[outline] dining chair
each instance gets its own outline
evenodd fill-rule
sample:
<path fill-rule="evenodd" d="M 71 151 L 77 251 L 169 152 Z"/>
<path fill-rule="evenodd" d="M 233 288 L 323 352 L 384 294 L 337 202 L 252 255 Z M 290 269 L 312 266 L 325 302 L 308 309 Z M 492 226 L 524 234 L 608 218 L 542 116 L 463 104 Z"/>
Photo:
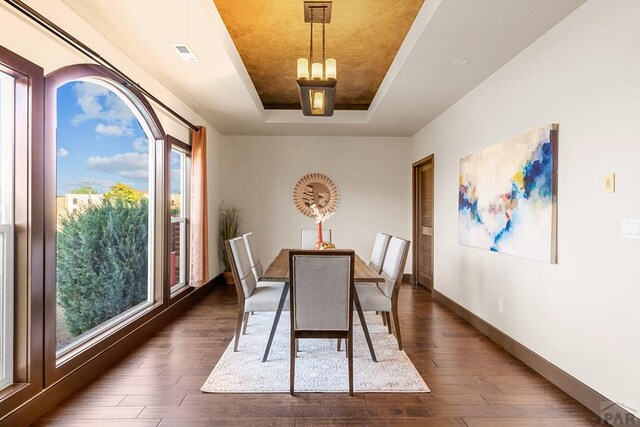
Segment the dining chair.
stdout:
<path fill-rule="evenodd" d="M 370 261 L 368 264 L 376 273 L 380 274 L 382 270 L 383 263 L 391 236 L 387 234 L 383 233 L 377 233 L 374 243 L 374 245 L 370 259 Z M 383 323 L 386 327 L 386 319 L 385 315 L 382 315 Z M 376 314 L 380 314 L 378 311 Z"/>
<path fill-rule="evenodd" d="M 271 285 L 275 284 L 284 285 L 284 282 L 278 282 L 260 281 L 260 277 L 264 274 L 264 269 L 259 258 L 257 254 L 257 250 L 255 240 L 252 231 L 243 235 L 242 237 L 245 243 L 249 259 L 251 268 L 257 282 L 258 287 Z"/>
<path fill-rule="evenodd" d="M 234 353 L 238 348 L 239 338 L 243 323 L 245 324 L 245 333 L 249 312 L 274 312 L 277 310 L 281 295 L 283 291 L 284 283 L 274 283 L 258 287 L 256 285 L 257 281 L 252 271 L 246 245 L 242 236 L 225 241 L 225 245 L 230 262 L 238 299 L 239 306 L 234 347 Z M 284 310 L 288 309 L 288 305 L 285 301 Z"/>
<path fill-rule="evenodd" d="M 388 332 L 392 334 L 391 325 L 391 315 L 393 318 L 394 328 L 399 350 L 402 350 L 402 344 L 398 314 L 398 298 L 400 287 L 408 253 L 410 242 L 396 237 L 391 237 L 384 261 L 381 274 L 385 281 L 377 286 L 373 286 L 370 284 L 357 284 L 356 289 L 363 311 L 376 311 L 381 312 L 388 328 Z"/>
<path fill-rule="evenodd" d="M 379 274 L 382 270 L 383 263 L 388 247 L 391 236 L 387 234 L 383 233 L 377 233 L 374 244 L 369 264 L 367 264 Z"/>
<path fill-rule="evenodd" d="M 290 302 L 291 332 L 290 367 L 290 395 L 294 394 L 295 380 L 296 340 L 307 338 L 345 338 L 347 343 L 349 394 L 353 396 L 353 302 L 354 280 L 354 250 L 317 251 L 292 250 L 289 254 L 289 259 L 291 295 Z"/>
<path fill-rule="evenodd" d="M 317 234 L 318 236 L 317 230 L 301 229 L 301 249 L 315 249 L 315 244 L 317 240 Z M 323 233 L 323 241 L 328 242 L 332 242 L 332 234 L 331 229 L 327 229 L 323 228 L 322 235 Z"/>

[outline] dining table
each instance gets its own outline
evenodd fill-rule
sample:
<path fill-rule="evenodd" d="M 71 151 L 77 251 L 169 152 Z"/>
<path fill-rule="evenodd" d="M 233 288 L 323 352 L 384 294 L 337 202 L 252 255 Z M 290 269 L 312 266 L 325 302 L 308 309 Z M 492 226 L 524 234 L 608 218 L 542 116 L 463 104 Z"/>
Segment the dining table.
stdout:
<path fill-rule="evenodd" d="M 284 285 L 275 316 L 270 334 L 262 361 L 266 362 L 289 290 L 290 285 L 289 271 L 289 251 L 295 249 L 281 249 L 279 253 L 263 273 L 259 281 L 278 282 L 284 282 Z M 354 254 L 354 283 L 371 283 L 372 285 L 384 282 L 384 278 L 374 270 L 356 254 Z M 373 362 L 377 362 L 375 353 L 367 326 L 363 311 L 355 287 L 352 290 L 354 303 L 365 337 Z"/>

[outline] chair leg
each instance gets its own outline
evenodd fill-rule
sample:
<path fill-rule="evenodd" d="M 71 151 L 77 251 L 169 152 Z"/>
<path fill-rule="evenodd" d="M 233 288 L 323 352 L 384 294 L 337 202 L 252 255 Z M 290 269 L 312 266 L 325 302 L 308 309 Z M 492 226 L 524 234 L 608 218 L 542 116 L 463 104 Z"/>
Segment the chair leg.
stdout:
<path fill-rule="evenodd" d="M 400 330 L 400 326 L 398 316 L 398 312 L 397 305 L 396 305 L 392 308 L 393 322 L 395 327 L 396 337 L 398 344 L 399 351 L 400 350 L 402 350 L 402 343 Z"/>
<path fill-rule="evenodd" d="M 388 330 L 389 335 L 390 334 L 392 333 L 391 324 L 391 320 L 389 314 L 389 312 L 383 312 L 382 315 Z"/>
<path fill-rule="evenodd" d="M 238 348 L 239 338 L 243 321 L 243 312 L 239 310 L 238 313 L 237 323 L 235 337 L 234 348 L 234 352 L 237 352 Z"/>
<path fill-rule="evenodd" d="M 385 314 L 385 312 L 380 312 L 380 313 L 382 317 L 383 322 L 383 326 L 387 326 L 387 320 Z"/>
<path fill-rule="evenodd" d="M 341 344 L 342 340 L 343 339 L 339 338 L 337 340 L 337 350 L 338 352 L 341 351 Z"/>
<path fill-rule="evenodd" d="M 249 312 L 245 312 L 243 318 L 243 329 L 242 334 L 245 335 L 246 335 L 246 331 L 249 318 Z"/>
<path fill-rule="evenodd" d="M 291 332 L 290 353 L 290 395 L 294 396 L 295 367 L 296 349 L 295 347 L 297 340 L 296 340 L 294 331 Z"/>
<path fill-rule="evenodd" d="M 352 330 L 350 330 L 347 340 L 347 349 L 348 365 L 349 387 L 349 395 L 353 397 L 353 341 L 353 337 Z"/>

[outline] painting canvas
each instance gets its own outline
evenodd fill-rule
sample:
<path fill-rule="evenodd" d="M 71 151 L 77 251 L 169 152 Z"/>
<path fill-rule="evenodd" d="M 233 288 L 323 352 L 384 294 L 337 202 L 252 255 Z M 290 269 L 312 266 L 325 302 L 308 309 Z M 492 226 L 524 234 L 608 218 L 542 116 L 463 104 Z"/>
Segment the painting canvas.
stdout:
<path fill-rule="evenodd" d="M 528 133 L 509 141 L 489 147 L 460 160 L 459 204 L 458 209 L 460 244 L 545 262 L 552 263 L 556 261 L 556 201 L 557 125 L 553 124 Z"/>

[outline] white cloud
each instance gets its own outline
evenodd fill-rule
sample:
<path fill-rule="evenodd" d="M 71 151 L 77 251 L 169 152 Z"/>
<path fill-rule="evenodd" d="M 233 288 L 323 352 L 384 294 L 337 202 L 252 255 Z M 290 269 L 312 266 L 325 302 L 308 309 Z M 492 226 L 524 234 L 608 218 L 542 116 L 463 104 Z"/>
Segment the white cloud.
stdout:
<path fill-rule="evenodd" d="M 72 119 L 72 124 L 78 125 L 85 121 L 100 117 L 104 114 L 102 106 L 99 101 L 99 97 L 104 97 L 109 94 L 109 90 L 102 86 L 96 84 L 84 82 L 78 82 L 73 85 L 73 91 L 76 96 L 77 105 L 81 107 L 82 113 L 75 115 Z"/>
<path fill-rule="evenodd" d="M 129 135 L 133 134 L 132 123 L 135 118 L 130 108 L 113 92 L 107 88 L 95 83 L 85 82 L 78 82 L 73 84 L 73 91 L 76 97 L 76 102 L 82 111 L 81 113 L 75 115 L 71 120 L 72 125 L 77 126 L 88 121 L 95 120 L 99 120 L 103 122 L 97 125 L 95 129 L 97 133 L 107 136 L 116 136 Z"/>
<path fill-rule="evenodd" d="M 98 123 L 95 128 L 96 133 L 106 136 L 128 136 L 133 134 L 133 129 L 125 123 L 115 124 L 106 124 Z"/>
<path fill-rule="evenodd" d="M 57 151 L 57 156 L 61 158 L 67 157 L 69 153 L 69 151 L 64 148 L 60 147 Z"/>
<path fill-rule="evenodd" d="M 77 105 L 81 107 L 82 113 L 76 115 L 72 120 L 75 125 L 94 119 L 99 119 L 113 121 L 131 121 L 134 117 L 132 112 L 126 104 L 113 92 L 107 88 L 95 83 L 87 82 L 76 82 L 73 87 L 73 91 L 76 96 Z"/>
<path fill-rule="evenodd" d="M 137 153 L 132 152 L 119 154 L 110 157 L 92 156 L 86 161 L 89 168 L 117 175 L 123 178 L 132 179 L 144 179 L 148 178 L 149 169 L 149 155 L 146 153 Z"/>
<path fill-rule="evenodd" d="M 148 152 L 148 138 L 144 137 L 139 137 L 134 140 L 132 144 L 133 145 L 133 149 L 138 152 Z"/>

